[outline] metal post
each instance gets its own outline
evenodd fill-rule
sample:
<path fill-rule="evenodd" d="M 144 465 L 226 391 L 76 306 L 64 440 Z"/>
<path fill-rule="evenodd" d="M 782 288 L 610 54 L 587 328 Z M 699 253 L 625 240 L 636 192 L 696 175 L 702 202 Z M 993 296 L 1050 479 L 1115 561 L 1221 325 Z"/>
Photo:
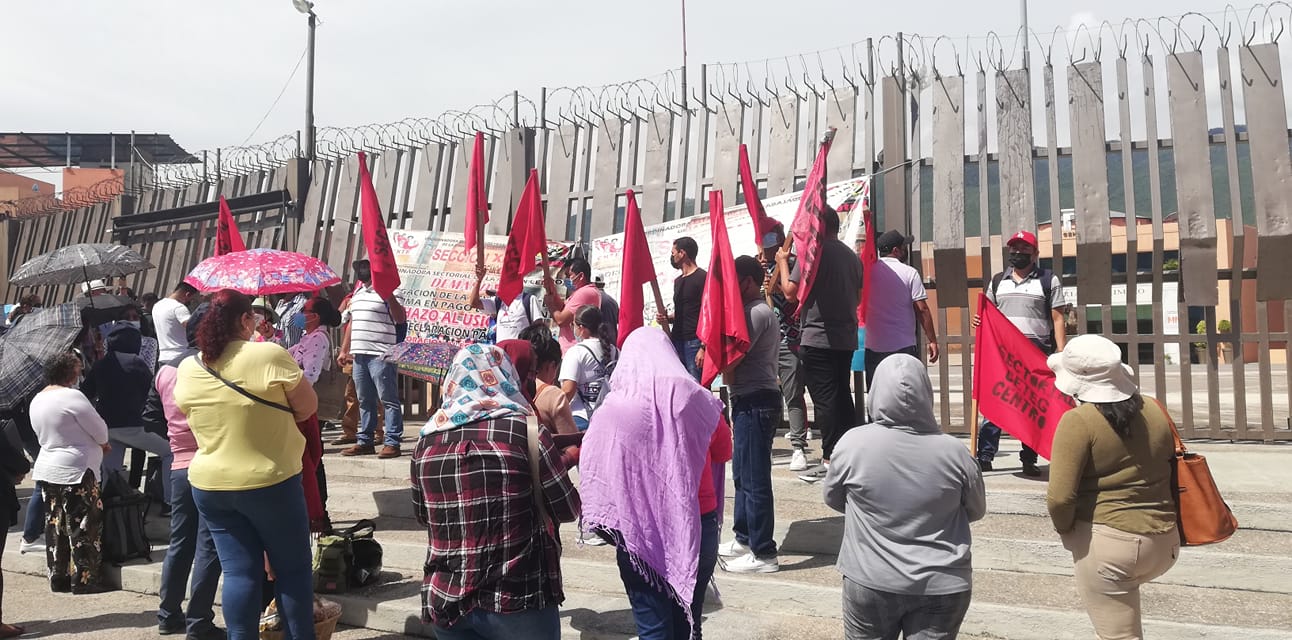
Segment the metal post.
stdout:
<path fill-rule="evenodd" d="M 70 132 L 65 132 L 66 167 L 71 167 L 71 139 Z"/>
<path fill-rule="evenodd" d="M 203 159 L 202 180 L 204 184 L 209 182 L 208 177 L 208 151 L 203 150 Z"/>
<path fill-rule="evenodd" d="M 518 90 L 513 90 L 513 107 L 512 114 L 513 118 L 512 127 L 520 127 L 519 118 L 519 94 Z"/>
<path fill-rule="evenodd" d="M 133 129 L 130 134 L 130 149 L 129 172 L 130 170 L 132 180 L 137 180 L 137 171 L 135 171 L 135 161 L 136 157 L 135 142 L 135 132 Z M 135 192 L 139 191 L 136 187 Z"/>
<path fill-rule="evenodd" d="M 1020 0 L 1020 4 L 1022 36 L 1022 49 L 1023 67 L 1030 70 L 1030 62 L 1029 41 L 1030 33 L 1028 25 L 1028 0 Z"/>
<path fill-rule="evenodd" d="M 110 139 L 111 143 L 110 146 L 111 150 L 110 161 L 110 169 L 116 169 L 116 146 L 115 142 L 116 138 L 114 133 L 110 133 Z"/>
<path fill-rule="evenodd" d="M 315 158 L 314 96 L 315 62 L 315 49 L 316 15 L 311 11 L 308 16 L 307 65 L 305 115 L 305 158 L 312 163 Z"/>
<path fill-rule="evenodd" d="M 681 88 L 683 96 L 683 103 L 684 107 L 688 104 L 687 89 L 687 72 L 688 62 L 686 18 L 686 4 L 685 0 L 681 0 L 682 55 L 681 80 Z"/>

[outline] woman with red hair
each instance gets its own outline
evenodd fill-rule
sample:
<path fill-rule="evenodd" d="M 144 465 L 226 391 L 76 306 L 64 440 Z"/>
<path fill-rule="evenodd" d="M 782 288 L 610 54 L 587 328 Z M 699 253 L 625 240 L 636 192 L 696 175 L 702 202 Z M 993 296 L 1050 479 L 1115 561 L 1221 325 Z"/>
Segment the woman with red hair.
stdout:
<path fill-rule="evenodd" d="M 257 639 L 265 557 L 275 570 L 277 595 L 290 637 L 299 640 L 314 639 L 309 523 L 301 478 L 305 439 L 296 424 L 317 412 L 317 397 L 294 358 L 278 344 L 251 342 L 257 323 L 249 297 L 232 290 L 221 290 L 211 298 L 210 309 L 198 327 L 198 355 L 184 360 L 179 368 L 175 390 L 175 403 L 186 416 L 199 448 L 188 469 L 197 509 L 209 525 L 224 572 L 223 608 L 230 640 Z"/>

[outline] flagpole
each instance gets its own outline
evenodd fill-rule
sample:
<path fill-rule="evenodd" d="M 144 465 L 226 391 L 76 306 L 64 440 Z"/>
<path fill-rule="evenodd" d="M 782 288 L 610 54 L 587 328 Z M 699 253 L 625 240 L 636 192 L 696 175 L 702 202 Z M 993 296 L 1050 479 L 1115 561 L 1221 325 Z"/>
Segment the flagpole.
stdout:
<path fill-rule="evenodd" d="M 969 447 L 971 455 L 977 459 L 979 429 L 980 425 L 979 421 L 978 404 L 978 399 L 972 398 L 971 409 L 972 415 L 970 419 L 970 442 Z M 974 384 L 971 380 L 971 386 Z"/>
<path fill-rule="evenodd" d="M 671 334 L 670 326 L 666 316 L 663 311 L 665 308 L 660 288 L 656 277 L 652 276 L 650 283 L 658 313 L 657 315 L 664 316 L 660 321 L 661 327 L 665 332 Z"/>
<path fill-rule="evenodd" d="M 476 216 L 477 220 L 475 232 L 476 264 L 477 269 L 483 269 L 485 262 L 484 231 L 484 222 L 478 212 L 470 214 Z"/>

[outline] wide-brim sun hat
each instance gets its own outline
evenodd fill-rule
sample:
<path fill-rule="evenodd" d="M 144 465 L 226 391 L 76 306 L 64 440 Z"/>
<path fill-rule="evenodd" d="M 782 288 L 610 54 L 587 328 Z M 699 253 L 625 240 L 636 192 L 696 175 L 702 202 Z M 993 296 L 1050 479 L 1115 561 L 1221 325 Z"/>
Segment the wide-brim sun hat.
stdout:
<path fill-rule="evenodd" d="M 259 297 L 254 300 L 251 306 L 253 310 L 261 311 L 271 325 L 278 323 L 278 316 L 268 299 L 264 297 Z"/>
<path fill-rule="evenodd" d="M 1050 356 L 1047 361 L 1048 366 L 1056 373 L 1055 386 L 1062 392 L 1082 402 L 1095 403 L 1122 402 L 1138 392 L 1132 369 L 1123 363 L 1121 349 L 1112 341 L 1097 335 L 1081 335 L 1070 340 L 1063 351 Z"/>

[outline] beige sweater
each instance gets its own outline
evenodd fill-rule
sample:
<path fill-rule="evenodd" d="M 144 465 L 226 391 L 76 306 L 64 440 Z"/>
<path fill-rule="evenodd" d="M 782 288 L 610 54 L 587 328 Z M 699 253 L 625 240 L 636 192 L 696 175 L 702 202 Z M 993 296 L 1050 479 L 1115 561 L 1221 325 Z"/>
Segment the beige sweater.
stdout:
<path fill-rule="evenodd" d="M 1070 531 L 1076 521 L 1094 522 L 1133 534 L 1148 535 L 1167 532 L 1176 525 L 1176 507 L 1172 491 L 1171 477 L 1174 454 L 1174 444 L 1167 417 L 1155 401 L 1145 396 L 1145 408 L 1132 424 L 1128 438 L 1120 437 L 1093 404 L 1082 405 L 1066 413 L 1057 426 L 1053 446 L 1047 504 L 1055 528 L 1060 534 Z"/>

